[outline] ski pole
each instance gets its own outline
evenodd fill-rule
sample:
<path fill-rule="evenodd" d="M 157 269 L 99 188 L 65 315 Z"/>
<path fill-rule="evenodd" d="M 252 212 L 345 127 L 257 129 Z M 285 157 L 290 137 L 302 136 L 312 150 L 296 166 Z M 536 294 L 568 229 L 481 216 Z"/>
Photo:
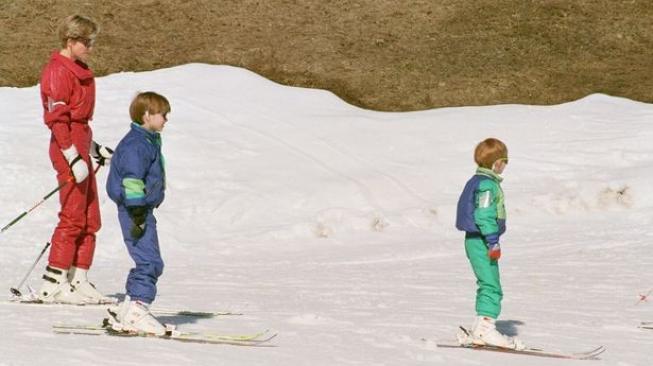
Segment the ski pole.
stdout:
<path fill-rule="evenodd" d="M 71 181 L 75 178 L 71 176 L 71 177 L 61 184 L 56 188 L 43 197 L 43 199 L 32 206 L 29 210 L 25 211 L 18 216 L 8 224 L 0 230 L 0 234 L 8 229 L 28 214 L 39 206 L 55 193 L 59 191 Z"/>
<path fill-rule="evenodd" d="M 14 287 L 10 288 L 10 292 L 14 295 L 18 297 L 22 297 L 22 293 L 19 290 L 23 285 L 34 269 L 37 264 L 40 260 L 50 245 L 52 243 L 48 242 L 47 242 L 45 246 L 40 253 L 24 277 L 16 287 Z"/>
<path fill-rule="evenodd" d="M 74 181 L 74 176 L 70 176 L 70 177 L 56 188 L 50 192 L 41 200 L 32 206 L 29 210 L 25 211 L 18 216 L 8 224 L 0 230 L 0 235 L 24 217 L 43 203 L 50 197 L 57 192 L 67 185 L 69 182 Z M 100 166 L 99 164 L 94 171 L 94 175 L 99 170 Z"/>

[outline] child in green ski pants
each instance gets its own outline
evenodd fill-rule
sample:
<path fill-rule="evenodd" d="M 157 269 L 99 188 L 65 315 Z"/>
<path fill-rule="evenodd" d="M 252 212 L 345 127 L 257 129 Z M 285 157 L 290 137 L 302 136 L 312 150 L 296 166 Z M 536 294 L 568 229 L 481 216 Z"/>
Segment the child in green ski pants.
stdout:
<path fill-rule="evenodd" d="M 488 138 L 477 145 L 473 156 L 478 167 L 474 175 L 466 184 L 458 201 L 456 227 L 465 233 L 465 251 L 477 280 L 476 305 L 476 317 L 470 334 L 459 337 L 460 343 L 471 343 L 516 349 L 524 349 L 523 343 L 516 339 L 505 336 L 496 329 L 495 323 L 500 313 L 503 294 L 501 286 L 498 261 L 501 255 L 499 239 L 506 229 L 506 212 L 504 204 L 504 195 L 500 185 L 502 179 L 501 175 L 508 163 L 508 151 L 506 145 L 498 139 Z"/>

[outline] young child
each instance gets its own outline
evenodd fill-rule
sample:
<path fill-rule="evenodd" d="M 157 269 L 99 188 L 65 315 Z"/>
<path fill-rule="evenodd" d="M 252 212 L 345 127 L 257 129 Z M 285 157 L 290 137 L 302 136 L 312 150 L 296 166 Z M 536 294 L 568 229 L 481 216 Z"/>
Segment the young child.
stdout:
<path fill-rule="evenodd" d="M 498 139 L 489 138 L 476 145 L 474 157 L 478 167 L 475 174 L 466 184 L 458 202 L 456 224 L 457 229 L 465 232 L 465 251 L 477 279 L 476 310 L 477 316 L 471 330 L 471 338 L 463 336 L 459 340 L 463 343 L 470 342 L 514 349 L 524 349 L 523 343 L 517 339 L 508 337 L 497 331 L 495 322 L 500 313 L 503 294 L 501 286 L 498 261 L 501 255 L 499 239 L 506 229 L 506 211 L 504 205 L 504 196 L 500 184 L 502 180 L 501 176 L 508 162 L 508 151 L 506 145 Z"/>
<path fill-rule="evenodd" d="M 49 154 L 60 185 L 65 184 L 59 191 L 60 203 L 59 222 L 52 235 L 48 266 L 43 277 L 44 281 L 37 296 L 42 302 L 80 303 L 107 303 L 112 301 L 101 294 L 87 279 L 87 272 L 92 263 L 95 248 L 96 234 L 101 225 L 97 186 L 89 154 L 102 165 L 111 158 L 112 150 L 93 142 L 90 122 L 93 116 L 95 97 L 94 75 L 87 65 L 99 27 L 93 20 L 78 14 L 64 18 L 58 30 L 61 48 L 53 52 L 48 63 L 42 71 L 40 86 L 42 104 L 44 111 L 44 122 L 51 131 Z"/>
<path fill-rule="evenodd" d="M 168 100 L 163 96 L 153 92 L 138 93 L 130 105 L 131 129 L 119 143 L 112 158 L 107 187 L 108 196 L 117 204 L 119 221 L 127 249 L 136 266 L 130 270 L 126 283 L 126 298 L 120 306 L 110 311 L 113 328 L 118 330 L 142 332 L 160 335 L 165 333 L 165 328 L 149 311 L 149 306 L 155 299 L 157 281 L 163 271 L 164 265 L 161 257 L 158 240 L 156 222 L 153 212 L 164 200 L 165 180 L 164 159 L 161 152 L 161 132 L 167 120 L 167 115 L 171 110 Z"/>

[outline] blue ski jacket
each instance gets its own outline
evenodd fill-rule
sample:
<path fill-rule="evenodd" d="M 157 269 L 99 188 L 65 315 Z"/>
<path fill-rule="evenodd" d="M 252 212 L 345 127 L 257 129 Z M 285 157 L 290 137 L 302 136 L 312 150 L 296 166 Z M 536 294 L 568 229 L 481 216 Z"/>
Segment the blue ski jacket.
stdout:
<path fill-rule="evenodd" d="M 132 123 L 130 130 L 120 142 L 116 148 L 111 160 L 110 171 L 106 186 L 108 195 L 117 205 L 126 207 L 139 206 L 158 207 L 164 200 L 165 192 L 165 180 L 164 159 L 161 152 L 161 137 L 159 133 L 146 130 L 136 123 Z"/>
<path fill-rule="evenodd" d="M 499 237 L 506 231 L 506 213 L 503 192 L 500 186 L 502 178 L 491 170 L 479 167 L 473 177 L 467 182 L 459 199 L 457 207 L 456 228 L 469 234 L 483 236 L 488 244 L 494 244 L 499 242 Z"/>

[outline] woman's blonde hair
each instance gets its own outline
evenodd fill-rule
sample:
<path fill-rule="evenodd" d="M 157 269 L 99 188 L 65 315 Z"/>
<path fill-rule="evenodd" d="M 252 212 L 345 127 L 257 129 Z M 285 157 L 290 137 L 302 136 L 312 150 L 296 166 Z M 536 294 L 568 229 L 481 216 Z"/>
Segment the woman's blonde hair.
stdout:
<path fill-rule="evenodd" d="M 68 40 L 80 40 L 85 39 L 90 40 L 94 40 L 99 30 L 99 26 L 90 18 L 80 15 L 72 15 L 63 19 L 60 24 L 58 30 L 58 35 L 62 45 L 62 48 L 65 48 Z"/>
<path fill-rule="evenodd" d="M 508 159 L 508 150 L 505 144 L 501 141 L 495 138 L 488 138 L 477 144 L 474 154 L 475 162 L 481 167 L 491 169 L 496 161 L 500 159 Z"/>
<path fill-rule="evenodd" d="M 143 122 L 142 119 L 146 112 L 152 115 L 161 113 L 159 114 L 165 115 L 171 111 L 170 105 L 167 99 L 163 96 L 154 92 L 149 91 L 138 93 L 131 103 L 129 110 L 132 121 L 142 126 Z"/>

